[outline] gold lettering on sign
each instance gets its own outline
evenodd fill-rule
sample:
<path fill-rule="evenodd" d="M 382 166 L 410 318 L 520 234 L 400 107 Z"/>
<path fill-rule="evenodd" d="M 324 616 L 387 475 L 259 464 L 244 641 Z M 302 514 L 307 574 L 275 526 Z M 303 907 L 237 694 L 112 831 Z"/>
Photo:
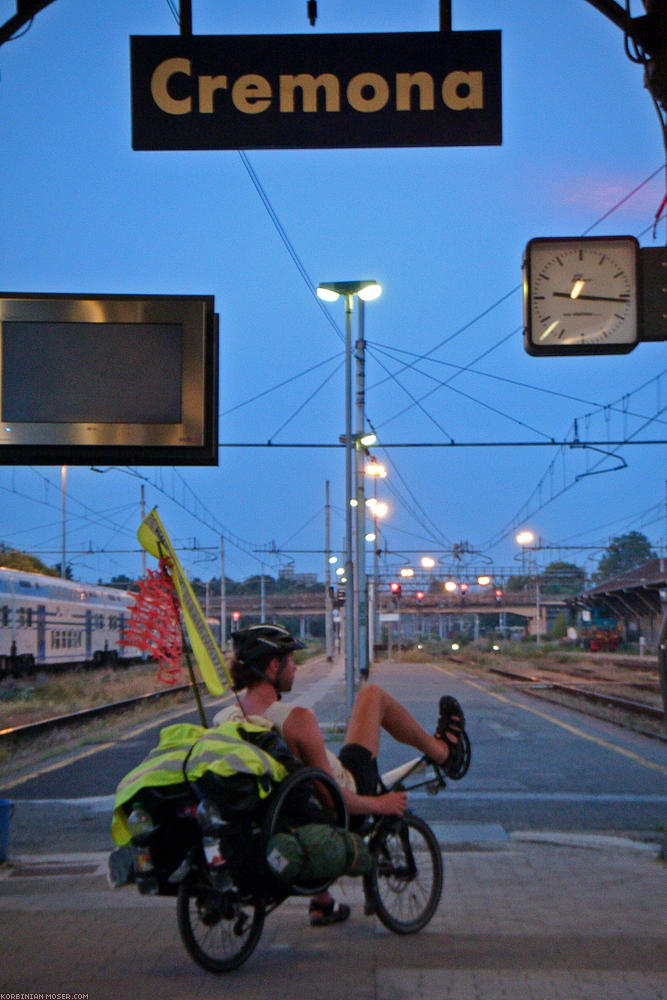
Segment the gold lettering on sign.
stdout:
<path fill-rule="evenodd" d="M 301 90 L 302 109 L 305 112 L 317 112 L 318 91 L 323 89 L 325 97 L 325 111 L 330 112 L 340 112 L 340 86 L 338 78 L 334 75 L 329 73 L 324 73 L 315 78 L 312 74 L 280 75 L 280 112 L 295 112 L 295 90 Z"/>
<path fill-rule="evenodd" d="M 323 73 L 317 76 L 303 73 L 294 75 L 280 73 L 278 85 L 279 109 L 281 113 L 316 113 L 323 99 L 325 112 L 341 112 L 341 82 L 335 74 Z M 159 109 L 168 115 L 185 115 L 193 112 L 193 96 L 175 98 L 170 90 L 173 78 L 180 75 L 192 78 L 192 67 L 189 58 L 170 58 L 159 64 L 152 74 L 150 88 L 153 100 Z M 452 112 L 484 109 L 484 74 L 480 71 L 452 71 L 444 78 L 440 90 L 442 101 Z M 420 111 L 435 111 L 435 83 L 431 73 L 421 71 L 412 73 L 395 73 L 395 110 L 401 112 Z M 356 75 L 347 84 L 345 95 L 349 106 L 358 112 L 367 113 L 379 112 L 389 104 L 392 95 L 389 82 L 379 73 L 364 72 Z M 248 73 L 236 78 L 231 87 L 231 100 L 235 109 L 246 116 L 260 114 L 271 106 L 274 96 L 271 82 L 263 75 Z M 197 79 L 197 112 L 211 115 L 215 109 L 215 95 L 220 92 L 230 93 L 228 75 L 199 75 Z"/>
<path fill-rule="evenodd" d="M 151 94 L 157 106 L 166 113 L 174 115 L 189 114 L 192 110 L 192 98 L 175 99 L 169 94 L 168 87 L 169 80 L 173 75 L 180 74 L 191 75 L 191 61 L 184 58 L 173 58 L 165 61 L 156 68 L 151 79 Z"/>
<path fill-rule="evenodd" d="M 237 79 L 232 88 L 232 101 L 237 110 L 247 114 L 257 114 L 263 112 L 271 105 L 272 91 L 270 83 L 265 77 L 255 74 L 246 74 Z"/>
<path fill-rule="evenodd" d="M 452 110 L 483 109 L 483 74 L 479 72 L 471 72 L 455 71 L 446 76 L 442 85 L 442 95 L 444 103 Z M 461 93 L 461 87 L 466 93 Z"/>
<path fill-rule="evenodd" d="M 347 98 L 350 105 L 356 110 L 362 112 L 375 112 L 381 110 L 388 102 L 390 94 L 389 87 L 386 80 L 378 74 L 369 72 L 359 74 L 352 78 L 347 87 Z M 367 87 L 373 91 L 372 96 L 366 97 L 363 92 Z"/>
<path fill-rule="evenodd" d="M 226 75 L 212 76 L 203 75 L 198 77 L 199 87 L 199 111 L 202 113 L 212 113 L 214 110 L 214 95 L 217 90 L 226 90 L 228 86 L 228 79 Z"/>
<path fill-rule="evenodd" d="M 410 73 L 396 73 L 396 110 L 401 111 L 411 111 L 411 95 L 413 88 L 417 88 L 419 97 L 418 110 L 434 110 L 434 82 L 432 76 L 425 72 Z"/>

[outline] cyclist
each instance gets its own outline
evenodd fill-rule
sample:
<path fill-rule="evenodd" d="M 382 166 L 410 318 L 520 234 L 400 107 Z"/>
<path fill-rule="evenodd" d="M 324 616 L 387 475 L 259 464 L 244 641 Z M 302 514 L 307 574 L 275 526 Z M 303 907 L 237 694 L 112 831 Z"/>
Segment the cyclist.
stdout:
<path fill-rule="evenodd" d="M 465 723 L 463 711 L 456 699 L 446 696 L 440 699 L 440 715 L 434 736 L 428 733 L 399 701 L 375 683 L 364 684 L 355 698 L 342 749 L 337 757 L 327 748 L 316 716 L 309 708 L 281 703 L 281 695 L 291 690 L 295 674 L 294 651 L 305 646 L 286 629 L 280 625 L 260 624 L 232 633 L 233 653 L 228 662 L 234 690 L 243 692 L 238 702 L 218 712 L 213 723 L 244 717 L 266 720 L 277 729 L 294 756 L 305 764 L 319 768 L 333 777 L 340 786 L 350 817 L 381 814 L 402 816 L 407 804 L 407 792 L 399 791 L 376 794 L 379 781 L 377 760 L 381 729 L 385 730 L 397 741 L 411 746 L 446 768 L 447 761 L 456 754 Z M 339 922 L 349 917 L 349 907 L 344 904 L 337 906 L 327 891 L 313 898 L 310 905 L 310 921 L 314 927 Z"/>

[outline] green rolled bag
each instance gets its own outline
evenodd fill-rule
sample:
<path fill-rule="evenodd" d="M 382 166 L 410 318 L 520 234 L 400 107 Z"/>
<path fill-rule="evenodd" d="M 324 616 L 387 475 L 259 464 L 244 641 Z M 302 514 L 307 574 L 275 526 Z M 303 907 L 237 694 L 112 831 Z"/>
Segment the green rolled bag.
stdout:
<path fill-rule="evenodd" d="M 324 824 L 310 823 L 288 832 L 274 834 L 268 842 L 266 855 L 268 865 L 273 874 L 285 883 L 301 882 L 338 877 L 344 875 L 359 876 L 369 873 L 371 866 L 371 856 L 365 842 L 358 834 Z"/>

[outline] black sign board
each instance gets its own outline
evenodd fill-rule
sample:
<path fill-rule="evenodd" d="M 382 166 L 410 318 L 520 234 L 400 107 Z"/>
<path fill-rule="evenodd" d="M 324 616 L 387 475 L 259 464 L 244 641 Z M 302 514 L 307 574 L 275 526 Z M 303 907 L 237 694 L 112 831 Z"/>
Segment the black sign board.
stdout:
<path fill-rule="evenodd" d="M 502 141 L 500 31 L 316 35 L 140 36 L 131 37 L 133 149 L 147 150 L 374 147 L 499 145 Z"/>

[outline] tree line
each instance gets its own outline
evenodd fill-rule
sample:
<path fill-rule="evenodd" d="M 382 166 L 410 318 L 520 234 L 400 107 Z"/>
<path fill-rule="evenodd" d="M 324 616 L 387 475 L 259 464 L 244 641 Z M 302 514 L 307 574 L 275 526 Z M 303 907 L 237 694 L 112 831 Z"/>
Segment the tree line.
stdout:
<path fill-rule="evenodd" d="M 657 556 L 649 540 L 642 532 L 634 531 L 612 538 L 599 560 L 590 582 L 597 583 L 616 577 Z M 315 593 L 324 591 L 324 583 L 310 583 L 288 577 L 275 577 L 266 574 L 252 576 L 240 582 L 225 577 L 225 589 L 228 596 L 259 595 L 263 587 L 266 594 L 305 592 Z M 568 561 L 553 561 L 540 574 L 541 589 L 546 594 L 575 594 L 585 589 L 587 581 L 584 568 Z M 38 557 L 0 542 L 0 566 L 60 577 L 60 564 L 48 567 Z M 190 582 L 198 596 L 205 597 L 207 585 L 211 596 L 220 596 L 220 577 L 214 577 L 206 582 L 195 576 Z M 505 580 L 505 588 L 509 591 L 520 590 L 534 583 L 534 576 L 527 574 L 517 574 Z M 98 583 L 130 589 L 137 582 L 131 578 L 122 574 Z M 66 566 L 66 577 L 72 580 L 74 571 L 70 564 Z"/>

